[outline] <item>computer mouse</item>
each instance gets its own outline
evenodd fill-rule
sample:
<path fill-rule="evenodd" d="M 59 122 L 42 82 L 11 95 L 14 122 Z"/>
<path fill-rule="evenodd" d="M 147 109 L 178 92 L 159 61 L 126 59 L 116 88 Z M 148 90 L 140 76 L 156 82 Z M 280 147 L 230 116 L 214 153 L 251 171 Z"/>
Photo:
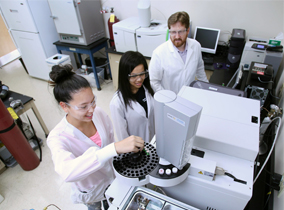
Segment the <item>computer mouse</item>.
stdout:
<path fill-rule="evenodd" d="M 223 66 L 223 64 L 221 63 L 216 63 L 217 68 L 222 68 Z"/>

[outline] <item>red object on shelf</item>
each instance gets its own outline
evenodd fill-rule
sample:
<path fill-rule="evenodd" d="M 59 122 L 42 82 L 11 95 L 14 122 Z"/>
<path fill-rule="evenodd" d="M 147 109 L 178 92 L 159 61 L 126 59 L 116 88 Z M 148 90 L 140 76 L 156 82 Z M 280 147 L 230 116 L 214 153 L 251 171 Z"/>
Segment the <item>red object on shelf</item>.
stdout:
<path fill-rule="evenodd" d="M 16 126 L 14 120 L 9 112 L 5 106 L 2 100 L 0 100 L 0 140 L 5 146 L 15 159 L 22 168 L 23 170 L 28 171 L 35 169 L 40 163 L 40 161 L 38 157 L 17 125 Z"/>
<path fill-rule="evenodd" d="M 110 40 L 109 38 L 110 46 L 114 46 L 115 45 L 114 42 L 113 32 L 112 25 L 120 21 L 119 20 L 115 15 L 114 21 L 113 22 L 109 21 L 111 20 L 111 16 L 108 21 L 108 25 Z"/>

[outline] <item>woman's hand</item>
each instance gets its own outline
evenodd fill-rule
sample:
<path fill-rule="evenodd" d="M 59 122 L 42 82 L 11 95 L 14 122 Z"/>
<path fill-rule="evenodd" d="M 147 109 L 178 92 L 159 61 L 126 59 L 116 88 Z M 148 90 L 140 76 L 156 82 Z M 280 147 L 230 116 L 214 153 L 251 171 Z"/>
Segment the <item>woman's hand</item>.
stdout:
<path fill-rule="evenodd" d="M 115 142 L 115 148 L 117 153 L 119 154 L 131 152 L 138 152 L 139 150 L 142 151 L 144 147 L 144 141 L 141 137 L 135 136 L 132 135 L 125 139 L 121 141 L 117 142 Z"/>

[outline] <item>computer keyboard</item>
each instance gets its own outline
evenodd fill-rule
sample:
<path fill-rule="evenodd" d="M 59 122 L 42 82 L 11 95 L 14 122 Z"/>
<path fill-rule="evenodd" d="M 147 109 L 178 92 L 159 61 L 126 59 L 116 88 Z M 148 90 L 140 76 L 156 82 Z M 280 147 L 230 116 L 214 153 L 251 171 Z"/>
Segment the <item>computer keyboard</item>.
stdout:
<path fill-rule="evenodd" d="M 212 57 L 203 57 L 204 64 L 213 64 L 214 62 L 214 58 Z"/>

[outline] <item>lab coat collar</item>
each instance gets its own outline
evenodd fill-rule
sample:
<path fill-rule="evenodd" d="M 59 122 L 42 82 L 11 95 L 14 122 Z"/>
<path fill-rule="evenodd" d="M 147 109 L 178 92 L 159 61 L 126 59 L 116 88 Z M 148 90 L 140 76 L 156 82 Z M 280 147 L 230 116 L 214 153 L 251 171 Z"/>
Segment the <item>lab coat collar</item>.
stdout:
<path fill-rule="evenodd" d="M 66 125 L 66 129 L 68 134 L 72 133 L 74 137 L 76 137 L 82 141 L 92 145 L 95 146 L 99 147 L 98 145 L 93 142 L 93 141 L 77 128 L 68 122 L 66 116 L 67 118 L 67 113 L 64 118 L 65 123 Z M 97 132 L 99 132 L 101 139 L 105 136 L 104 132 L 101 126 L 99 126 L 103 124 L 103 122 L 100 122 L 94 111 L 93 115 L 93 119 L 92 120 L 95 126 L 96 126 Z M 101 148 L 105 147 L 104 142 L 102 139 L 101 144 Z"/>
<path fill-rule="evenodd" d="M 187 38 L 187 55 L 185 65 L 187 66 L 191 56 L 192 56 L 193 52 L 192 46 L 191 42 L 192 43 L 190 38 Z"/>
<path fill-rule="evenodd" d="M 173 57 L 174 57 L 184 64 L 186 66 L 189 61 L 189 59 L 193 52 L 190 40 L 191 39 L 187 38 L 186 43 L 185 51 L 186 49 L 187 51 L 186 62 L 184 63 L 181 57 L 178 52 L 178 50 L 174 45 L 170 39 L 166 42 L 168 42 L 168 46 L 170 51 L 173 55 Z"/>
<path fill-rule="evenodd" d="M 146 113 L 144 108 L 136 101 L 131 101 L 131 106 L 133 109 L 134 110 L 139 114 L 146 118 Z M 144 86 L 141 86 L 144 88 L 146 100 L 147 100 L 147 104 L 148 116 L 150 116 L 150 109 L 151 111 L 150 107 L 151 109 L 149 102 L 150 102 L 149 95 L 150 94 Z"/>

